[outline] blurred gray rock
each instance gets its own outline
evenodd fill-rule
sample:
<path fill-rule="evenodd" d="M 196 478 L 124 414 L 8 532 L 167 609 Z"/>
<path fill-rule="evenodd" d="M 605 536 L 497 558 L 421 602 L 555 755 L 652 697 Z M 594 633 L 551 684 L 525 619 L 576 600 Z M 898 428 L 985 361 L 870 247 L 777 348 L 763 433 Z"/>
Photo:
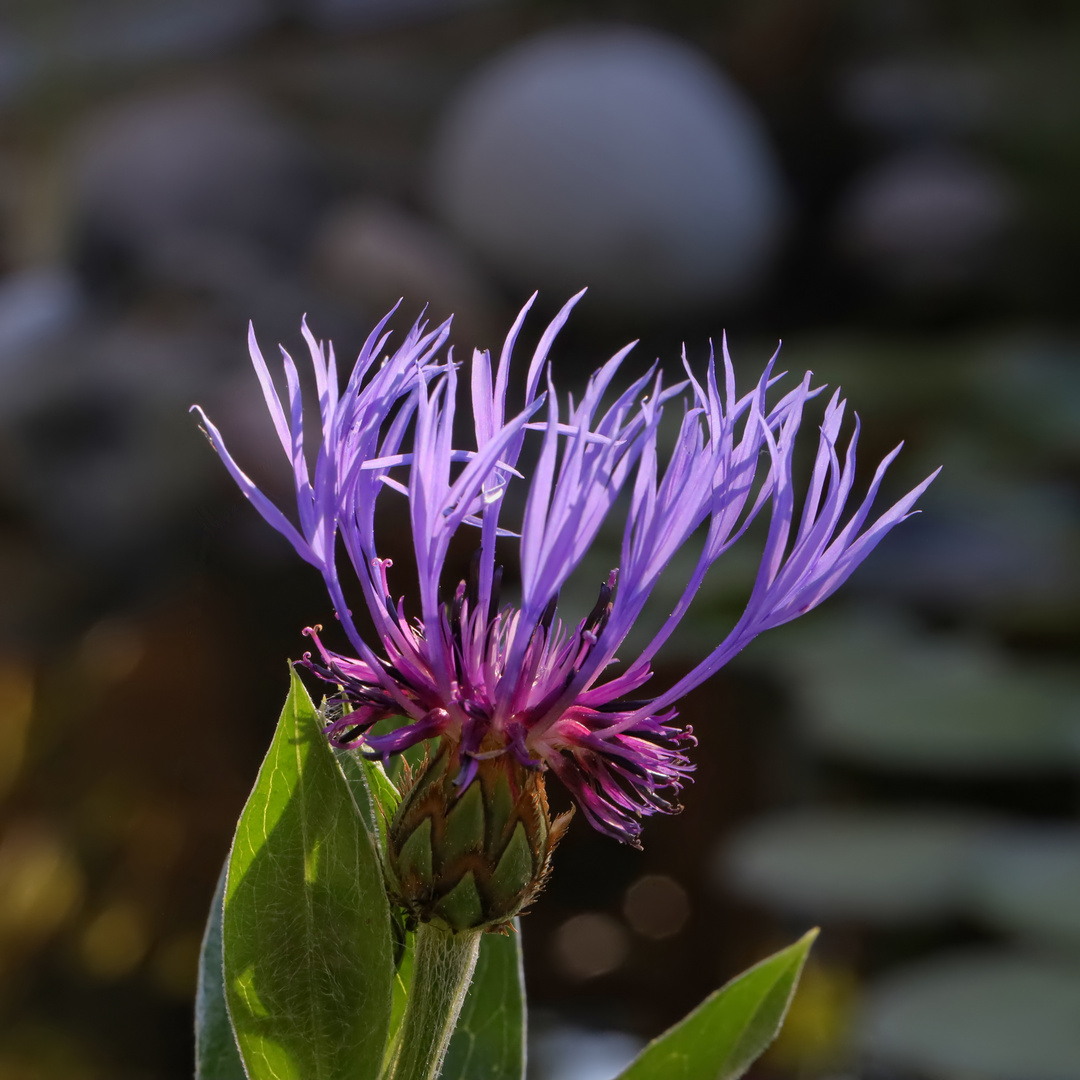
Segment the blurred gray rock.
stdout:
<path fill-rule="evenodd" d="M 406 24 L 453 13 L 465 9 L 490 3 L 494 0 L 294 0 L 289 6 L 302 18 L 319 28 L 328 30 L 368 28 L 389 25 Z"/>
<path fill-rule="evenodd" d="M 779 632 L 757 649 L 753 663 L 768 662 L 770 672 L 787 672 L 798 706 L 798 722 L 809 745 L 820 752 L 852 762 L 929 775 L 1009 777 L 1074 774 L 1080 766 L 1080 680 L 1068 665 L 1021 663 L 986 641 L 965 635 L 927 634 L 885 611 L 816 617 Z"/>
<path fill-rule="evenodd" d="M 987 450 L 982 445 L 948 439 L 927 452 L 927 457 L 947 464 L 940 478 L 927 493 L 922 513 L 893 534 L 856 577 L 858 588 L 878 596 L 959 610 L 995 613 L 998 618 L 1040 618 L 1069 609 L 1080 595 L 1080 527 L 1073 494 L 1067 486 L 1023 473 L 1010 476 L 986 467 Z M 1062 380 L 1040 400 L 1046 403 L 1040 422 L 1050 435 L 1052 420 L 1068 410 L 1069 381 Z M 1013 409 L 1018 414 L 1024 400 L 1017 393 Z"/>
<path fill-rule="evenodd" d="M 0 26 L 0 106 L 4 106 L 15 100 L 30 80 L 37 67 L 37 58 L 32 52 L 27 41 L 17 34 L 9 27 Z"/>
<path fill-rule="evenodd" d="M 1066 336 L 1056 336 L 1042 327 L 1017 328 L 1011 333 L 995 333 L 990 346 L 979 358 L 978 375 L 972 390 L 997 427 L 1041 450 L 1074 458 L 1080 456 L 1080 341 Z"/>
<path fill-rule="evenodd" d="M 530 1033 L 530 1076 L 535 1072 L 537 1080 L 607 1080 L 629 1065 L 643 1047 L 643 1040 L 625 1032 L 609 1030 L 596 1030 L 568 1025 L 558 1025 Z"/>
<path fill-rule="evenodd" d="M 806 809 L 776 814 L 748 823 L 716 853 L 716 881 L 785 915 L 828 921 L 851 920 L 873 924 L 910 923 L 951 916 L 963 907 L 981 826 L 974 817 L 941 811 L 884 811 L 864 808 L 849 809 Z"/>
<path fill-rule="evenodd" d="M 859 65 L 848 72 L 840 81 L 838 97 L 841 110 L 848 118 L 872 130 L 898 137 L 918 137 L 963 134 L 979 129 L 989 120 L 996 103 L 994 81 L 990 72 L 975 62 L 957 59 L 902 58 Z"/>
<path fill-rule="evenodd" d="M 389 202 L 370 200 L 341 205 L 330 213 L 321 226 L 314 245 L 314 269 L 317 277 L 345 303 L 380 315 L 402 299 L 405 317 L 414 319 L 424 305 L 428 305 L 428 316 L 436 323 L 454 314 L 452 341 L 467 348 L 495 346 L 497 300 L 484 274 L 458 245 L 435 226 Z"/>
<path fill-rule="evenodd" d="M 275 15 L 273 0 L 87 0 L 49 0 L 47 16 L 43 18 L 38 4 L 15 1 L 11 15 L 14 24 L 28 36 L 45 64 L 62 67 L 110 64 L 141 64 L 165 59 L 207 55 L 236 44 L 268 24 Z"/>
<path fill-rule="evenodd" d="M 84 300 L 75 278 L 69 271 L 55 267 L 38 267 L 14 273 L 0 280 L 0 378 L 5 380 L 41 346 L 67 330 L 78 318 L 82 312 Z"/>
<path fill-rule="evenodd" d="M 180 330 L 134 319 L 108 326 L 86 320 L 45 342 L 20 364 L 0 372 L 0 442 L 7 471 L 2 480 L 7 504 L 20 507 L 51 546 L 85 564 L 114 568 L 168 540 L 194 499 L 201 496 L 216 466 L 186 409 L 193 399 L 211 397 L 243 357 L 242 344 L 229 342 L 210 328 Z"/>
<path fill-rule="evenodd" d="M 229 260 L 248 258 L 269 266 L 294 264 L 306 246 L 324 200 L 319 176 L 302 142 L 248 95 L 224 86 L 201 86 L 123 102 L 91 118 L 76 137 L 70 151 L 71 194 L 78 241 L 78 261 L 89 287 L 97 292 L 124 286 L 126 279 L 155 278 L 194 287 L 203 275 L 210 290 L 235 270 Z"/>
<path fill-rule="evenodd" d="M 662 313 L 712 301 L 733 301 L 752 293 L 768 270 L 787 219 L 783 185 L 764 126 L 752 106 L 703 53 L 681 41 L 645 30 L 619 27 L 550 32 L 513 48 L 476 73 L 449 108 L 434 143 L 430 185 L 433 201 L 443 219 L 498 271 L 516 284 L 568 293 L 588 284 L 595 300 L 625 311 Z"/>
<path fill-rule="evenodd" d="M 1067 950 L 1080 957 L 1080 827 L 1072 823 L 1013 823 L 990 831 L 980 846 L 972 892 L 974 910 L 993 926 L 1055 950 Z"/>
<path fill-rule="evenodd" d="M 856 1039 L 866 1058 L 876 1066 L 935 1080 L 969 1077 L 984 1080 L 1070 1080 L 1080 1075 L 1080 966 L 1055 958 L 989 948 L 936 957 L 883 977 L 869 987 L 856 1028 Z"/>
<path fill-rule="evenodd" d="M 991 164 L 951 149 L 922 149 L 900 153 L 868 169 L 847 192 L 836 219 L 837 240 L 842 249 L 889 284 L 903 288 L 939 290 L 968 284 L 983 279 L 992 266 L 991 257 L 1016 216 L 1015 196 L 1004 175 Z"/>

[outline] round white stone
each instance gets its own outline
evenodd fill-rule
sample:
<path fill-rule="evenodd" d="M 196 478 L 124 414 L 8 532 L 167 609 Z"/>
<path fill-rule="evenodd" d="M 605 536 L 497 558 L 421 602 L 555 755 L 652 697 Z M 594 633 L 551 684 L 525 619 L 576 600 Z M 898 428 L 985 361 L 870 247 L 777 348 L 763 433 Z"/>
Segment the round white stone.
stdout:
<path fill-rule="evenodd" d="M 553 31 L 514 48 L 480 71 L 467 85 L 447 113 L 436 140 L 432 172 L 433 201 L 445 220 L 500 272 L 517 283 L 567 293 L 588 284 L 595 299 L 617 308 L 663 312 L 714 300 L 732 300 L 750 293 L 767 271 L 787 219 L 783 184 L 764 127 L 751 105 L 707 58 L 689 45 L 652 32 L 628 28 Z"/>

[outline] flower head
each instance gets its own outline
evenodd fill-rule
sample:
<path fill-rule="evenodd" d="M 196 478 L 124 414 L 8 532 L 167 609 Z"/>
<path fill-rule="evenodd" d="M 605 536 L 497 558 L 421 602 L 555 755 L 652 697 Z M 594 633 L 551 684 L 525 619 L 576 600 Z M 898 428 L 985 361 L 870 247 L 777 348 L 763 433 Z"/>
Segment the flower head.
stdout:
<path fill-rule="evenodd" d="M 712 358 L 699 376 L 683 358 L 686 379 L 669 387 L 655 368 L 620 391 L 612 387 L 629 345 L 592 374 L 579 401 L 559 402 L 547 356 L 580 293 L 548 325 L 528 365 L 521 408 L 507 414 L 512 355 L 532 299 L 519 314 L 494 365 L 488 351 L 474 351 L 469 370 L 472 436 L 466 448 L 453 444 L 461 369 L 444 347 L 450 327 L 416 323 L 395 351 L 385 356 L 387 315 L 370 334 L 342 391 L 334 357 L 303 325 L 319 397 L 321 431 L 305 434 L 298 370 L 283 350 L 286 397 L 281 399 L 252 332 L 250 352 L 278 437 L 295 475 L 298 523 L 287 518 L 236 465 L 216 427 L 199 411 L 211 442 L 248 500 L 322 575 L 354 656 L 334 651 L 309 627 L 315 650 L 303 662 L 334 687 L 339 709 L 325 730 L 332 743 L 381 758 L 436 737 L 453 750 L 455 789 L 464 793 L 485 763 L 501 760 L 538 775 L 548 768 L 562 781 L 591 825 L 609 835 L 636 845 L 643 816 L 672 811 L 691 766 L 686 755 L 693 734 L 677 724 L 676 701 L 711 676 L 760 633 L 807 612 L 835 591 L 892 527 L 907 517 L 933 475 L 873 520 L 870 507 L 898 447 L 882 461 L 858 506 L 847 509 L 854 481 L 858 420 L 843 452 L 837 447 L 846 404 L 836 392 L 825 405 L 812 472 L 798 512 L 791 460 L 805 407 L 817 394 L 809 375 L 770 404 L 775 356 L 753 388 L 739 397 L 725 343 L 720 372 Z M 687 611 L 708 570 L 761 513 L 770 518 L 759 570 L 745 610 L 727 636 L 682 679 L 660 692 L 646 692 L 653 658 Z M 574 625 L 559 620 L 558 595 L 617 505 L 625 515 L 619 566 L 600 586 L 593 611 Z M 420 600 L 419 613 L 407 613 L 376 544 L 375 507 L 386 490 L 408 499 Z M 670 560 L 697 533 L 704 538 L 693 570 L 669 619 L 636 659 L 618 652 Z M 339 541 L 357 576 L 379 642 L 363 640 L 346 599 L 338 559 Z M 517 606 L 500 606 L 497 548 L 516 543 L 521 595 Z M 467 574 L 444 580 L 450 540 L 466 528 L 476 534 L 476 554 Z M 662 462 L 657 440 L 663 413 L 682 406 L 674 447 Z M 509 520 L 507 490 L 515 483 L 527 487 L 519 520 Z M 517 469 L 527 438 L 539 444 L 531 480 Z M 388 734 L 373 731 L 377 722 L 402 718 Z"/>

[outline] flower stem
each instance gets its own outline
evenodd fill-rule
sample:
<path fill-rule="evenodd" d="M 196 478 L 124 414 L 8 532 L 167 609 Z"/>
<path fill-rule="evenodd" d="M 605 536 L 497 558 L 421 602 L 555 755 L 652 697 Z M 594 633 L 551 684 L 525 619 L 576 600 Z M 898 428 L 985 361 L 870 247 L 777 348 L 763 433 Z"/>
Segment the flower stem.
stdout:
<path fill-rule="evenodd" d="M 431 923 L 420 923 L 416 933 L 411 985 L 401 1027 L 398 1049 L 386 1080 L 435 1080 L 438 1076 L 472 978 L 478 955 L 481 931 L 474 930 L 452 933 Z"/>

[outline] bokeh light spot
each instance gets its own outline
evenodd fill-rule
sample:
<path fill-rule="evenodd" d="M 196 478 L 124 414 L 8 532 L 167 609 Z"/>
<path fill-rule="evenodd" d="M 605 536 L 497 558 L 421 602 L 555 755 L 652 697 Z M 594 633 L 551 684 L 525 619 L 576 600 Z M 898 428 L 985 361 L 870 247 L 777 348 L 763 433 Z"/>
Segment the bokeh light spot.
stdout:
<path fill-rule="evenodd" d="M 102 910 L 86 927 L 79 942 L 79 955 L 85 969 L 94 976 L 104 980 L 118 979 L 130 974 L 145 957 L 148 946 L 148 931 L 145 918 L 131 902 L 119 901 Z"/>
<path fill-rule="evenodd" d="M 626 894 L 623 907 L 624 914 L 631 927 L 641 935 L 654 940 L 661 940 L 677 935 L 685 926 L 690 916 L 690 903 L 686 890 L 670 876 L 651 874 L 642 877 L 631 885 Z"/>
<path fill-rule="evenodd" d="M 628 936 L 622 925 L 613 917 L 600 913 L 584 913 L 570 918 L 559 927 L 554 936 L 554 948 L 557 965 L 564 975 L 577 980 L 589 979 L 611 973 L 623 964 L 629 952 Z"/>
<path fill-rule="evenodd" d="M 0 939 L 6 947 L 28 948 L 49 937 L 73 912 L 81 900 L 84 885 L 82 873 L 74 857 L 47 828 L 28 823 L 20 823 L 10 828 L 0 845 Z"/>

